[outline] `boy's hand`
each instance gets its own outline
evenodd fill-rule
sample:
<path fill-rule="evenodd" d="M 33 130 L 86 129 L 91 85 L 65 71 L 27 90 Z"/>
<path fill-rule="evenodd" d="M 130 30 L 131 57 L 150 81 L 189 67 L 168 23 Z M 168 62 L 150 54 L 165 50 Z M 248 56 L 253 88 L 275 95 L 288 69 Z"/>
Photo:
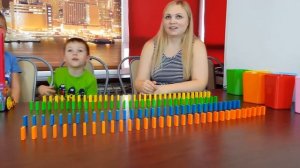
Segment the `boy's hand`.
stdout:
<path fill-rule="evenodd" d="M 38 87 L 38 91 L 41 96 L 46 95 L 47 96 L 55 94 L 56 92 L 53 86 L 48 86 L 42 85 Z"/>

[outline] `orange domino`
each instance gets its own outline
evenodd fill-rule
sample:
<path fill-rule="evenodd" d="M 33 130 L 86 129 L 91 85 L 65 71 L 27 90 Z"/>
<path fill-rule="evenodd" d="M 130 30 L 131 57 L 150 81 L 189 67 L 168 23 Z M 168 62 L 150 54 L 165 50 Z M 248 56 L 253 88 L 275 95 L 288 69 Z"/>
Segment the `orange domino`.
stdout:
<path fill-rule="evenodd" d="M 235 120 L 236 118 L 236 110 L 232 109 L 231 111 L 230 109 L 230 115 L 231 119 Z"/>
<path fill-rule="evenodd" d="M 138 118 L 136 118 L 136 123 L 135 121 L 136 129 L 136 130 L 140 130 L 140 119 Z"/>
<path fill-rule="evenodd" d="M 194 116 L 194 122 L 195 124 L 199 124 L 200 122 L 200 115 L 197 113 L 195 113 Z M 196 93 L 198 93 L 197 91 Z"/>
<path fill-rule="evenodd" d="M 257 106 L 256 109 L 257 107 L 257 116 L 261 116 L 262 115 L 262 111 L 261 107 Z"/>
<path fill-rule="evenodd" d="M 42 138 L 45 139 L 47 138 L 47 127 L 48 126 L 44 125 L 42 127 Z"/>
<path fill-rule="evenodd" d="M 227 120 L 227 121 L 231 119 L 230 115 L 230 111 L 228 110 L 226 110 L 225 113 L 225 120 Z"/>
<path fill-rule="evenodd" d="M 110 129 L 111 127 L 111 133 L 114 133 L 115 131 L 115 125 L 114 120 L 110 120 L 112 121 L 111 122 L 110 121 L 111 125 Z"/>
<path fill-rule="evenodd" d="M 55 123 L 52 127 L 52 136 L 53 138 L 57 138 L 57 125 Z"/>
<path fill-rule="evenodd" d="M 247 108 L 247 117 L 250 117 L 248 118 L 252 117 L 252 109 L 251 108 Z"/>
<path fill-rule="evenodd" d="M 219 112 L 215 111 L 214 113 L 213 111 L 213 121 L 215 122 L 219 122 Z"/>
<path fill-rule="evenodd" d="M 22 126 L 20 130 L 20 139 L 23 140 L 21 141 L 26 140 L 26 130 L 25 126 Z"/>
<path fill-rule="evenodd" d="M 32 126 L 31 128 L 31 132 L 32 138 L 33 140 L 37 139 L 37 126 Z"/>
<path fill-rule="evenodd" d="M 156 128 L 157 122 L 156 121 L 156 117 L 152 117 L 152 128 Z"/>
<path fill-rule="evenodd" d="M 244 107 L 242 110 L 242 118 L 247 118 L 247 111 Z"/>
<path fill-rule="evenodd" d="M 202 124 L 206 123 L 206 113 L 202 112 L 201 115 L 201 122 Z"/>
<path fill-rule="evenodd" d="M 192 114 L 188 114 L 188 125 L 192 125 L 193 123 L 193 115 Z"/>
<path fill-rule="evenodd" d="M 92 134 L 95 135 L 96 135 L 96 122 L 94 120 L 92 123 Z"/>
<path fill-rule="evenodd" d="M 179 125 L 179 116 L 178 115 L 174 115 L 174 126 L 178 127 Z"/>
<path fill-rule="evenodd" d="M 83 136 L 86 136 L 87 134 L 87 127 L 86 122 L 83 122 Z"/>
<path fill-rule="evenodd" d="M 161 116 L 159 118 L 159 127 L 162 128 L 164 127 L 164 118 L 165 117 Z"/>
<path fill-rule="evenodd" d="M 144 123 L 144 129 L 147 130 L 148 128 L 148 118 L 147 119 L 145 116 L 144 121 L 143 125 Z"/>
<path fill-rule="evenodd" d="M 252 109 L 252 116 L 255 117 L 257 116 L 257 108 L 255 107 L 250 108 Z"/>
<path fill-rule="evenodd" d="M 213 118 L 212 113 L 213 112 L 207 112 L 207 122 L 211 123 Z"/>
<path fill-rule="evenodd" d="M 237 115 L 236 116 L 237 120 L 238 119 L 242 118 L 242 110 L 241 109 L 237 109 L 236 112 Z"/>
<path fill-rule="evenodd" d="M 73 133 L 73 137 L 76 137 L 77 135 L 77 124 L 75 123 L 73 123 L 73 131 L 72 129 Z"/>
<path fill-rule="evenodd" d="M 128 119 L 128 131 L 132 131 L 132 120 L 130 119 Z"/>
<path fill-rule="evenodd" d="M 101 121 L 101 133 L 104 134 L 106 133 L 106 126 L 105 121 Z"/>
<path fill-rule="evenodd" d="M 67 136 L 67 124 L 63 124 L 63 138 L 66 138 Z"/>
<path fill-rule="evenodd" d="M 186 116 L 187 115 L 183 114 L 181 116 L 181 125 L 184 126 L 186 125 Z"/>
<path fill-rule="evenodd" d="M 172 117 L 171 116 L 167 116 L 167 127 L 169 127 L 170 129 L 172 121 Z"/>
<path fill-rule="evenodd" d="M 266 106 L 261 106 L 262 111 L 262 115 L 266 115 Z"/>
<path fill-rule="evenodd" d="M 219 114 L 219 121 L 225 121 L 225 112 L 224 111 L 220 111 Z"/>
<path fill-rule="evenodd" d="M 119 123 L 119 132 L 123 132 L 124 131 L 123 120 L 120 120 Z"/>

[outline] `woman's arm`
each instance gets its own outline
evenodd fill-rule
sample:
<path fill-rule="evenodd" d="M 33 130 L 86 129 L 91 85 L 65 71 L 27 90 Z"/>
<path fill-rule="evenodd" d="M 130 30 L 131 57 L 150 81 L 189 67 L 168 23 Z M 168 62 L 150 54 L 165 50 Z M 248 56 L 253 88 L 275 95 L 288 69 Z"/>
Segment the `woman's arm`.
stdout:
<path fill-rule="evenodd" d="M 137 74 L 136 79 L 134 82 L 134 86 L 138 93 L 144 93 L 149 94 L 154 93 L 157 87 L 155 84 L 157 83 L 154 81 L 150 81 L 151 68 L 152 58 L 154 50 L 154 45 L 152 40 L 151 40 L 144 44 L 144 46 L 140 57 L 140 61 Z"/>
<path fill-rule="evenodd" d="M 191 81 L 188 81 L 174 84 L 164 85 L 158 86 L 157 90 L 154 92 L 158 94 L 165 93 L 186 92 L 201 91 L 205 89 L 208 81 L 208 63 L 206 49 L 204 43 L 203 43 L 198 39 L 194 41 L 193 50 L 193 57 L 192 64 Z"/>
<path fill-rule="evenodd" d="M 19 73 L 12 73 L 11 86 L 10 90 L 11 92 L 11 96 L 15 102 L 16 103 L 18 103 L 20 98 L 20 78 Z"/>

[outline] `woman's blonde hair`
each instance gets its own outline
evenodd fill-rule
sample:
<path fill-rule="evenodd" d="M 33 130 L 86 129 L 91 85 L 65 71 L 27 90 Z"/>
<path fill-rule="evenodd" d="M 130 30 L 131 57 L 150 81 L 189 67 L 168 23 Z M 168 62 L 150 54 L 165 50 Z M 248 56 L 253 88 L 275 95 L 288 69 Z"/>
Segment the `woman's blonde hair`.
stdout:
<path fill-rule="evenodd" d="M 191 67 L 193 55 L 192 48 L 193 48 L 194 32 L 193 27 L 194 27 L 193 23 L 193 19 L 191 9 L 188 3 L 182 0 L 175 0 L 173 1 L 168 3 L 166 7 L 164 8 L 163 15 L 169 7 L 175 5 L 179 5 L 186 11 L 188 18 L 188 25 L 184 35 L 182 39 L 181 47 L 182 49 L 182 54 L 183 72 L 183 76 L 185 80 L 186 80 L 190 79 L 191 73 Z M 152 60 L 152 70 L 159 67 L 160 65 L 162 56 L 166 46 L 168 42 L 167 35 L 166 31 L 165 31 L 163 26 L 163 22 L 162 22 L 159 30 L 155 37 L 152 39 L 155 41 L 155 45 L 154 52 Z"/>

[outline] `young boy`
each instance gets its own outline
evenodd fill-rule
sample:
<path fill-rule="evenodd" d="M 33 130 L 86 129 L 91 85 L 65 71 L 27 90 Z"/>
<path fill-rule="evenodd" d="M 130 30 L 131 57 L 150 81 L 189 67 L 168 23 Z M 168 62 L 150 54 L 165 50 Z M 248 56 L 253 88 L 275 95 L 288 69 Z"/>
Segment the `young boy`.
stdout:
<path fill-rule="evenodd" d="M 39 94 L 43 96 L 44 95 L 63 94 L 63 95 L 67 94 L 76 95 L 97 95 L 97 82 L 95 77 L 92 73 L 85 69 L 86 62 L 89 60 L 90 50 L 89 52 L 89 47 L 85 41 L 79 38 L 71 38 L 65 43 L 64 50 L 65 51 L 64 60 L 67 67 L 61 67 L 56 69 L 54 73 L 54 86 L 49 86 L 41 85 L 38 89 Z"/>
<path fill-rule="evenodd" d="M 19 73 L 21 73 L 21 70 L 17 62 L 17 60 L 15 56 L 10 53 L 5 51 L 4 53 L 5 65 L 5 80 L 7 85 L 6 88 L 7 96 L 11 96 L 15 103 L 18 103 L 20 98 L 20 80 Z M 1 12 L 0 15 L 0 28 L 3 32 L 4 30 L 4 40 L 7 29 L 6 20 L 3 14 Z"/>

